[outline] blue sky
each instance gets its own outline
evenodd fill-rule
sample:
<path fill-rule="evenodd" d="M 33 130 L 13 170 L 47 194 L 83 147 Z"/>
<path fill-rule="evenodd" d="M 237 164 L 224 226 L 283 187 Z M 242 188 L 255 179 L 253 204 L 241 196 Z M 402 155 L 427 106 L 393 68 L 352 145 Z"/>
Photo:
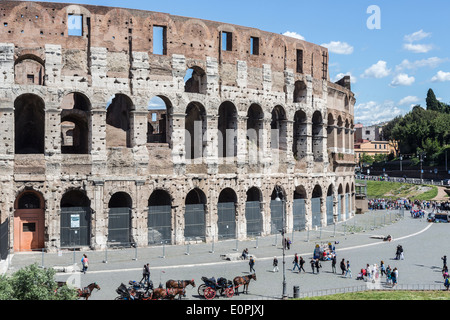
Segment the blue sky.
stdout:
<path fill-rule="evenodd" d="M 425 100 L 428 89 L 432 88 L 439 99 L 450 104 L 450 39 L 448 35 L 449 25 L 450 2 L 446 0 L 430 0 L 426 1 L 410 0 L 346 0 L 340 1 L 330 0 L 312 1 L 234 0 L 224 1 L 204 0 L 128 1 L 83 0 L 71 1 L 44 1 L 47 2 L 61 2 L 113 6 L 163 12 L 178 15 L 217 21 L 256 28 L 266 31 L 283 34 L 287 32 L 293 36 L 298 36 L 309 42 L 327 46 L 330 51 L 330 80 L 338 80 L 339 76 L 350 74 L 353 80 L 352 89 L 356 96 L 355 121 L 368 125 L 390 120 L 396 116 L 409 112 L 413 105 L 419 104 L 425 107 Z M 379 29 L 368 28 L 367 20 L 371 22 L 379 22 Z M 379 7 L 379 16 L 374 12 L 367 9 L 373 5 Z"/>

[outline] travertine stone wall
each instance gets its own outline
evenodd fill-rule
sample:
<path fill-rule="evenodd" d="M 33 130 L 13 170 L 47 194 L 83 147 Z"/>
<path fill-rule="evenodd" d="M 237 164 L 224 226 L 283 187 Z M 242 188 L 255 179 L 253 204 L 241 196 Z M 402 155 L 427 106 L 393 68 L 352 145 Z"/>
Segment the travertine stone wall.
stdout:
<path fill-rule="evenodd" d="M 329 82 L 328 49 L 311 43 L 251 28 L 155 12 L 97 6 L 15 1 L 1 1 L 0 50 L 0 223 L 10 217 L 10 246 L 14 250 L 14 216 L 17 199 L 28 190 L 35 190 L 44 199 L 45 248 L 51 251 L 60 248 L 61 220 L 61 199 L 70 190 L 80 190 L 90 201 L 92 215 L 90 225 L 90 248 L 101 249 L 107 246 L 108 236 L 109 201 L 116 192 L 126 192 L 132 199 L 130 241 L 142 246 L 148 245 L 147 207 L 149 198 L 155 190 L 165 190 L 171 197 L 171 243 L 184 244 L 186 194 L 196 188 L 206 195 L 205 241 L 219 240 L 217 205 L 222 190 L 229 188 L 236 193 L 236 239 L 248 237 L 245 212 L 246 192 L 253 187 L 260 189 L 264 236 L 271 232 L 270 199 L 276 184 L 281 186 L 286 204 L 287 231 L 293 230 L 293 202 L 295 188 L 302 187 L 306 192 L 306 228 L 312 228 L 311 201 L 314 187 L 319 186 L 321 191 L 321 224 L 327 225 L 326 197 L 329 189 L 334 200 L 333 221 L 339 223 L 338 201 L 346 192 L 354 200 L 353 116 L 355 100 L 350 86 Z M 45 105 L 45 152 L 41 154 L 15 154 L 15 102 L 25 94 L 41 99 Z M 66 154 L 61 152 L 61 114 L 63 99 L 73 92 L 82 96 L 89 105 L 86 118 L 80 114 L 73 121 L 82 120 L 88 133 L 88 154 Z M 130 103 L 125 146 L 107 147 L 108 125 L 105 120 L 112 97 L 119 94 L 127 97 Z M 225 162 L 219 155 L 219 108 L 223 102 L 231 102 L 236 110 L 236 155 Z M 187 106 L 194 102 L 204 114 L 203 156 L 192 161 L 187 156 L 185 132 Z M 155 95 L 164 99 L 167 110 L 167 141 L 160 143 L 147 143 L 148 104 Z M 248 111 L 253 104 L 262 109 L 260 151 L 255 162 L 250 161 L 247 135 Z M 285 129 L 280 139 L 285 149 L 272 149 L 271 130 L 273 111 L 278 105 L 285 114 L 279 124 Z M 302 149 L 305 154 L 300 158 L 293 153 L 295 118 L 296 111 L 305 113 Z M 40 85 L 28 75 L 16 74 L 16 66 L 29 60 L 42 65 L 44 83 Z M 185 92 L 185 74 L 190 67 L 201 71 L 200 93 Z M 166 27 L 164 54 L 153 54 L 153 25 Z M 69 36 L 67 19 L 70 14 L 82 15 L 83 36 Z M 301 80 L 306 86 L 306 97 L 299 102 L 294 102 L 295 83 Z M 232 32 L 232 51 L 224 51 L 220 40 L 222 32 Z M 259 38 L 258 55 L 250 54 L 250 36 Z M 303 50 L 302 72 L 297 72 L 297 50 Z M 350 200 L 349 212 L 354 213 L 354 201 Z M 313 124 L 313 117 L 320 117 L 319 123 Z"/>

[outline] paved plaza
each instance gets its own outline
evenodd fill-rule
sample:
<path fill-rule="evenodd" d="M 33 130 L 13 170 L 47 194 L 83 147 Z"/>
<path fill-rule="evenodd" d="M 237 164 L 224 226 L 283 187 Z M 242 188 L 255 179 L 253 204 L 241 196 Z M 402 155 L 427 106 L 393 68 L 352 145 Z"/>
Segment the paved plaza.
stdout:
<path fill-rule="evenodd" d="M 449 225 L 429 223 L 424 219 L 412 219 L 408 212 L 398 217 L 398 211 L 372 211 L 362 215 L 358 215 L 348 222 L 309 232 L 296 232 L 288 235 L 293 241 L 290 250 L 285 250 L 287 293 L 289 297 L 293 296 L 294 287 L 298 286 L 301 294 L 319 290 L 345 288 L 365 285 L 364 281 L 356 280 L 357 272 L 368 264 L 380 263 L 381 259 L 393 268 L 397 267 L 399 271 L 399 285 L 437 286 L 441 290 L 443 281 L 441 271 L 442 265 L 441 256 L 449 254 L 447 244 L 450 240 Z M 250 283 L 249 294 L 234 296 L 231 300 L 273 300 L 281 298 L 283 277 L 281 235 L 266 237 L 244 241 L 229 240 L 217 243 L 199 244 L 187 246 L 162 246 L 147 248 L 129 248 L 104 251 L 73 252 L 65 251 L 58 254 L 40 253 L 16 254 L 11 259 L 11 265 L 8 272 L 13 272 L 26 265 L 34 263 L 48 267 L 55 267 L 62 272 L 57 272 L 57 281 L 76 277 L 82 287 L 96 281 L 102 289 L 92 294 L 91 300 L 112 300 L 117 296 L 115 289 L 122 283 L 128 284 L 130 280 L 139 281 L 142 277 L 142 268 L 145 263 L 150 263 L 151 279 L 156 286 L 170 279 L 179 280 L 194 279 L 197 287 L 187 289 L 185 300 L 198 300 L 197 286 L 202 283 L 201 276 L 232 279 L 236 276 L 249 274 L 248 260 L 233 260 L 234 256 L 239 255 L 244 248 L 248 248 L 250 254 L 256 257 L 255 267 L 257 280 Z M 312 274 L 309 262 L 316 244 L 325 244 L 329 242 L 336 243 L 337 267 L 338 274 L 331 273 L 331 262 L 324 260 L 320 274 Z M 89 271 L 85 274 L 70 272 L 75 265 L 79 267 L 82 253 L 88 254 L 90 262 Z M 306 260 L 305 267 L 306 273 L 293 272 L 293 259 L 295 252 Z M 342 258 L 351 262 L 352 278 L 346 278 L 340 275 L 339 262 Z M 405 260 L 394 260 L 396 248 L 400 243 L 404 249 Z M 272 272 L 272 260 L 275 255 L 279 261 L 279 272 Z M 377 237 L 390 234 L 394 239 L 390 242 L 385 242 Z M 231 257 L 231 260 L 224 260 L 223 256 Z M 222 297 L 215 299 L 226 300 Z"/>

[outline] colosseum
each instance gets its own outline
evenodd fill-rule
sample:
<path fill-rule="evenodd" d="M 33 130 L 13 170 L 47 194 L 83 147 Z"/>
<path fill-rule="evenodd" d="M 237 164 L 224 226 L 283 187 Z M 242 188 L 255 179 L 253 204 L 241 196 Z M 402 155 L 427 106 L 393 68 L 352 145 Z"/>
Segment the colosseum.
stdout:
<path fill-rule="evenodd" d="M 305 230 L 337 223 L 351 218 L 355 212 L 354 148 L 353 143 L 355 97 L 351 90 L 349 76 L 335 82 L 330 82 L 328 50 L 321 46 L 293 38 L 248 27 L 148 11 L 87 5 L 18 1 L 1 1 L 0 50 L 0 197 L 1 247 L 9 253 L 36 250 L 56 251 L 67 247 L 100 250 L 110 246 L 180 244 L 250 238 L 278 233 L 285 224 L 286 232 Z"/>

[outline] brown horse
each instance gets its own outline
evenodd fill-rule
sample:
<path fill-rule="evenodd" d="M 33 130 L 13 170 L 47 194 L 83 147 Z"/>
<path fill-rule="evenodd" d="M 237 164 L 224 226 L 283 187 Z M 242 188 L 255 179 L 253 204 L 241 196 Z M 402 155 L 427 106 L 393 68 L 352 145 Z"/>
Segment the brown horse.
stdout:
<path fill-rule="evenodd" d="M 181 295 L 184 295 L 184 288 L 170 288 L 166 289 L 159 287 L 161 288 L 158 288 L 154 289 L 151 295 L 151 300 L 174 300 L 178 295 L 180 300 L 181 299 Z"/>
<path fill-rule="evenodd" d="M 193 287 L 196 287 L 195 282 L 192 278 L 192 280 L 168 280 L 166 283 L 166 288 L 181 288 L 183 289 L 190 285 Z"/>
<path fill-rule="evenodd" d="M 93 290 L 95 289 L 100 290 L 100 286 L 96 283 L 92 283 L 82 289 L 77 289 L 78 294 L 78 298 L 85 298 L 85 300 L 89 300 L 88 299 L 91 295 Z"/>
<path fill-rule="evenodd" d="M 257 280 L 256 278 L 256 274 L 250 274 L 252 275 L 242 276 L 238 276 L 233 279 L 233 283 L 235 288 L 235 293 L 238 294 L 239 294 L 239 289 L 238 291 L 239 286 L 244 285 L 243 292 L 244 293 L 248 294 L 248 290 L 249 284 L 251 279 Z"/>

